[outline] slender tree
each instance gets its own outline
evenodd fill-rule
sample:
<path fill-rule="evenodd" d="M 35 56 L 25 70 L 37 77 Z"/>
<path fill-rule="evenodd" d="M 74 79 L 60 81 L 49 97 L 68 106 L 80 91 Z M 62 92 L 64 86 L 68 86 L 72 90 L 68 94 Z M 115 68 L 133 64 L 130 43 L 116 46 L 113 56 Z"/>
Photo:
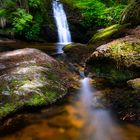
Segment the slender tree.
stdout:
<path fill-rule="evenodd" d="M 121 20 L 121 23 L 125 24 L 126 23 L 131 23 L 133 25 L 139 25 L 140 23 L 140 0 L 132 0 L 124 12 Z"/>

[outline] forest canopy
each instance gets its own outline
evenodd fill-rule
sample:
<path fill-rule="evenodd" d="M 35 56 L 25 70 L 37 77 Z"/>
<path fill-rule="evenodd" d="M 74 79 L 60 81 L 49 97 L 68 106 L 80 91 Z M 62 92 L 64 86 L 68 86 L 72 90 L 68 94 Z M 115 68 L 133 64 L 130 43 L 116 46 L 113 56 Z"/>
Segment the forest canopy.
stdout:
<path fill-rule="evenodd" d="M 53 26 L 52 19 L 51 0 L 0 0 L 0 21 L 1 30 L 7 30 L 14 33 L 22 36 L 29 40 L 31 40 L 38 39 L 40 35 L 42 28 L 44 24 L 50 26 L 48 27 L 53 28 L 54 24 Z M 129 2 L 130 1 L 118 0 L 61 0 L 66 6 L 66 11 L 69 9 L 75 9 L 79 11 L 80 15 L 80 24 L 85 28 L 91 28 L 93 25 L 100 28 L 109 26 L 120 22 L 121 17 L 124 10 L 127 6 Z M 5 27 L 6 25 L 6 28 L 2 28 Z"/>

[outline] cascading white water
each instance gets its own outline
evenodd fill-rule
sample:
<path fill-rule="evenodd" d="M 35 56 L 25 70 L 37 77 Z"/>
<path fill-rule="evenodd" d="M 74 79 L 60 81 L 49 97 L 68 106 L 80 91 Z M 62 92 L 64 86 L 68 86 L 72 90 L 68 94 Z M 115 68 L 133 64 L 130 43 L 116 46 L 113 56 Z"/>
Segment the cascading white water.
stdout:
<path fill-rule="evenodd" d="M 62 51 L 62 47 L 63 48 L 61 45 L 65 46 L 64 45 L 71 43 L 72 39 L 71 41 L 71 36 L 68 23 L 65 11 L 64 10 L 63 5 L 58 1 L 60 0 L 53 0 L 52 7 L 53 5 L 53 12 L 57 28 L 58 32 L 59 42 L 57 43 L 62 44 L 60 45 L 58 45 L 58 53 L 64 52 Z"/>
<path fill-rule="evenodd" d="M 89 78 L 85 78 L 79 82 L 81 82 L 81 91 L 80 89 L 81 95 L 81 102 L 82 102 L 84 106 L 86 106 L 87 109 L 91 109 L 90 108 L 92 104 L 92 99 L 91 101 L 92 97 L 93 97 L 91 88 L 89 83 L 90 79 Z"/>
<path fill-rule="evenodd" d="M 94 132 L 90 135 L 89 135 L 87 139 L 90 140 L 121 140 L 121 137 L 115 129 L 114 129 L 116 125 L 115 124 L 108 110 L 102 108 L 103 105 L 102 104 L 96 96 L 92 90 L 91 86 L 90 85 L 90 78 L 85 78 L 81 80 L 80 79 L 81 87 L 81 91 L 80 89 L 81 96 L 80 100 L 81 104 L 80 107 L 84 108 L 82 115 L 87 119 L 87 123 L 88 125 L 87 127 L 91 128 L 93 131 Z"/>

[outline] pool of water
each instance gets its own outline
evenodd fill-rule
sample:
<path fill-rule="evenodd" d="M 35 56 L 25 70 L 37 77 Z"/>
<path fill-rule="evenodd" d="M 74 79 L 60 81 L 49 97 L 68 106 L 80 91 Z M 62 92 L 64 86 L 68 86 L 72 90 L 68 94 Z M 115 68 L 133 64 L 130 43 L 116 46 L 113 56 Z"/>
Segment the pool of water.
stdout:
<path fill-rule="evenodd" d="M 92 117 L 93 118 L 87 119 L 87 111 L 82 108 L 82 105 L 78 98 L 77 94 L 80 94 L 78 93 L 74 93 L 71 95 L 67 96 L 63 102 L 60 102 L 50 107 L 44 107 L 35 111 L 24 111 L 20 112 L 5 120 L 1 126 L 0 127 L 0 140 L 96 140 L 94 136 L 96 130 L 98 126 L 97 124 L 101 122 L 101 123 L 105 123 L 106 119 L 101 116 L 103 115 L 99 115 L 100 117 L 96 120 L 100 122 L 98 122 L 94 124 L 91 123 L 91 120 L 95 120 L 94 111 Z M 139 140 L 140 138 L 140 128 L 137 126 L 132 124 L 126 123 L 124 124 L 118 124 L 112 125 L 114 126 L 110 128 L 112 132 L 115 132 L 114 135 L 108 135 L 108 140 Z M 106 134 L 106 128 L 111 126 L 107 126 L 102 129 Z M 104 139 L 104 138 L 100 139 L 97 140 L 105 140 Z"/>

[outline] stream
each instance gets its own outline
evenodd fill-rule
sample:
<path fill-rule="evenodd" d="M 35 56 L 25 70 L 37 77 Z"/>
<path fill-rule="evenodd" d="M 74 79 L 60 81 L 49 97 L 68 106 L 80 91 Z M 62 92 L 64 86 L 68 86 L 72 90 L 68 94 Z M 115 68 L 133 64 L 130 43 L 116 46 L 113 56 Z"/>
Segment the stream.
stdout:
<path fill-rule="evenodd" d="M 96 79 L 92 79 L 85 77 L 81 71 L 81 80 L 79 77 L 79 88 L 72 90 L 62 99 L 56 103 L 48 106 L 39 107 L 35 108 L 24 108 L 13 114 L 5 118 L 0 123 L 0 140 L 140 140 L 140 127 L 131 123 L 125 122 L 121 122 L 115 114 L 103 104 L 101 98 L 105 90 L 110 90 L 112 93 L 112 87 L 106 87 L 105 85 L 98 88 L 96 86 L 100 78 L 96 81 Z M 72 41 L 67 19 L 63 6 L 58 0 L 53 0 L 52 5 L 54 16 L 55 21 L 58 31 L 58 42 L 53 44 L 49 43 L 48 44 L 17 42 L 3 44 L 3 48 L 8 47 L 12 49 L 23 48 L 26 46 L 28 48 L 36 48 L 42 50 L 50 55 L 55 56 L 56 52 L 61 56 L 60 54 L 63 53 L 63 49 L 64 45 L 68 44 Z M 92 84 L 92 80 L 95 80 L 96 82 Z M 99 84 L 103 85 L 103 83 L 99 83 Z M 120 90 L 116 88 L 119 91 Z"/>
<path fill-rule="evenodd" d="M 140 140 L 140 130 L 138 126 L 128 123 L 117 123 L 116 119 L 114 119 L 109 111 L 101 107 L 100 102 L 97 103 L 98 93 L 102 94 L 102 90 L 99 90 L 94 87 L 89 87 L 89 80 L 90 79 L 86 78 L 81 81 L 81 89 L 77 91 L 71 91 L 64 99 L 49 107 L 47 106 L 43 107 L 33 110 L 32 109 L 19 111 L 19 112 L 4 120 L 3 123 L 0 127 L 0 140 Z M 95 96 L 92 99 L 91 96 Z"/>

